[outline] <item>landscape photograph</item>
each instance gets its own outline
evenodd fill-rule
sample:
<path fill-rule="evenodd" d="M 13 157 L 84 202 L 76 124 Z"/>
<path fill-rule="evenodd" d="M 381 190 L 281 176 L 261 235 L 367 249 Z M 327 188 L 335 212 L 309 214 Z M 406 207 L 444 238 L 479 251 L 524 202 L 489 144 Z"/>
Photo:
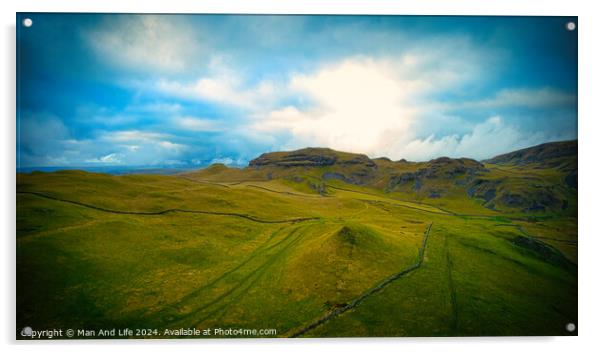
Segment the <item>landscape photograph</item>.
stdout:
<path fill-rule="evenodd" d="M 109 14 L 17 13 L 16 224 L 16 339 L 174 339 L 506 336 L 572 336 L 578 334 L 578 265 L 577 17 L 559 17 Z"/>

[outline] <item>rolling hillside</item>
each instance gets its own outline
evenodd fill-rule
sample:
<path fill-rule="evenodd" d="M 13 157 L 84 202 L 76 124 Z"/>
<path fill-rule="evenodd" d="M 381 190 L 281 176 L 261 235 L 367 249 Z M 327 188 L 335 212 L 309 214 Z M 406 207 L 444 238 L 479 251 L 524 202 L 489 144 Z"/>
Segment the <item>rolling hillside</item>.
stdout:
<path fill-rule="evenodd" d="M 241 170 L 220 165 L 177 175 L 113 175 L 75 171 L 17 174 L 17 327 L 54 328 L 188 328 L 276 328 L 276 337 L 511 335 L 567 335 L 566 323 L 577 322 L 577 182 L 576 141 L 536 146 L 480 162 L 469 159 L 438 158 L 427 162 L 392 161 L 322 148 L 308 148 L 296 151 L 264 153 Z"/>
<path fill-rule="evenodd" d="M 308 148 L 296 151 L 267 153 L 251 161 L 246 169 L 229 168 L 223 165 L 217 165 L 189 174 L 190 178 L 228 182 L 247 180 L 267 181 L 280 178 L 297 185 L 293 187 L 325 193 L 324 183 L 342 184 L 372 188 L 389 195 L 442 206 L 484 212 L 526 213 L 535 214 L 548 212 L 561 213 L 571 213 L 576 206 L 577 158 L 577 141 L 570 141 L 545 144 L 495 157 L 482 162 L 465 158 L 455 159 L 443 157 L 426 162 L 391 161 L 385 158 L 371 159 L 364 155 L 339 152 L 324 148 Z"/>

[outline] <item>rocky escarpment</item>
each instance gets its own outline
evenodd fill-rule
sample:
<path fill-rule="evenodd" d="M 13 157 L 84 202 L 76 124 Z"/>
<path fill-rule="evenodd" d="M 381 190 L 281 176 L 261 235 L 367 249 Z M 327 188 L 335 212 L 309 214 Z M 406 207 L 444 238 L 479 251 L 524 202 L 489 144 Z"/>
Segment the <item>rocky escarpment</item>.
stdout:
<path fill-rule="evenodd" d="M 482 200 L 484 206 L 491 209 L 508 208 L 520 210 L 527 213 L 552 210 L 556 211 L 566 209 L 567 205 L 567 200 L 562 197 L 562 193 L 557 190 L 554 186 L 548 184 L 543 185 L 539 179 L 535 179 L 528 181 L 523 178 L 503 178 L 493 179 L 477 178 L 468 183 L 466 191 L 468 196 L 474 198 Z M 516 185 L 518 180 L 522 184 Z"/>
<path fill-rule="evenodd" d="M 482 164 L 474 160 L 465 158 L 458 159 L 454 159 L 446 157 L 442 157 L 430 161 L 423 167 L 419 168 L 414 172 L 405 172 L 391 178 L 389 187 L 423 179 L 434 179 L 439 178 L 448 179 L 452 179 L 460 175 L 465 175 L 467 174 L 474 175 L 479 172 L 483 172 L 487 170 Z"/>
<path fill-rule="evenodd" d="M 445 194 L 445 190 L 452 180 L 455 180 L 456 185 L 461 184 L 466 184 L 467 180 L 471 180 L 480 173 L 488 171 L 482 164 L 474 160 L 465 158 L 455 159 L 445 157 L 441 157 L 428 162 L 414 171 L 401 173 L 393 176 L 389 179 L 387 189 L 391 191 L 402 188 L 407 185 L 412 185 L 412 190 L 416 192 L 421 191 L 425 191 L 427 196 L 431 198 L 437 198 L 441 197 Z M 438 180 L 444 181 L 442 183 L 435 182 Z"/>
<path fill-rule="evenodd" d="M 567 200 L 560 198 L 554 191 L 552 187 L 542 187 L 521 191 L 523 192 L 509 191 L 502 191 L 501 195 L 497 201 L 507 207 L 520 209 L 524 212 L 537 212 L 551 210 L 559 210 L 566 209 L 568 205 Z"/>
<path fill-rule="evenodd" d="M 260 178 L 270 179 L 283 177 L 305 183 L 319 194 L 325 195 L 329 192 L 327 185 L 339 182 L 371 187 L 388 192 L 400 192 L 419 199 L 426 198 L 434 199 L 459 198 L 465 197 L 473 199 L 485 207 L 499 211 L 544 212 L 565 210 L 577 187 L 577 170 L 576 141 L 565 141 L 545 144 L 497 156 L 483 163 L 472 159 L 443 157 L 424 162 L 393 161 L 384 157 L 371 159 L 365 155 L 337 151 L 327 148 L 307 148 L 294 151 L 265 153 L 250 162 L 245 170 Z M 550 173 L 540 173 L 542 169 L 549 169 Z"/>
<path fill-rule="evenodd" d="M 249 164 L 249 168 L 264 170 L 275 169 L 285 172 L 283 173 L 293 172 L 297 169 L 320 168 L 325 168 L 321 177 L 325 180 L 340 180 L 351 184 L 366 185 L 373 181 L 377 174 L 378 165 L 366 155 L 342 152 L 326 148 L 306 148 L 304 149 L 287 152 L 277 152 L 265 153 L 253 160 Z"/>
<path fill-rule="evenodd" d="M 267 166 L 290 167 L 317 167 L 339 165 L 343 166 L 348 165 L 360 165 L 375 169 L 376 165 L 367 155 L 340 152 L 327 148 L 306 148 L 304 149 L 288 152 L 272 152 L 263 154 L 249 163 L 249 167 L 263 167 Z"/>

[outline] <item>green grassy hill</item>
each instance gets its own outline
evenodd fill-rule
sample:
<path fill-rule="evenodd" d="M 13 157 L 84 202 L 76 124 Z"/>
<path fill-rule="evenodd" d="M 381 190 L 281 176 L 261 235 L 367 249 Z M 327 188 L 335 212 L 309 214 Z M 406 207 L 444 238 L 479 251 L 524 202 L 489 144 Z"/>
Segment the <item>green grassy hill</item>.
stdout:
<path fill-rule="evenodd" d="M 565 324 L 577 321 L 577 212 L 576 153 L 544 153 L 539 150 L 481 162 L 468 159 L 443 158 L 419 163 L 387 160 L 317 148 L 263 154 L 241 170 L 218 164 L 195 172 L 176 175 L 110 175 L 75 171 L 17 174 L 17 327 L 52 328 L 229 328 L 274 328 L 279 337 L 487 335 L 566 335 Z"/>

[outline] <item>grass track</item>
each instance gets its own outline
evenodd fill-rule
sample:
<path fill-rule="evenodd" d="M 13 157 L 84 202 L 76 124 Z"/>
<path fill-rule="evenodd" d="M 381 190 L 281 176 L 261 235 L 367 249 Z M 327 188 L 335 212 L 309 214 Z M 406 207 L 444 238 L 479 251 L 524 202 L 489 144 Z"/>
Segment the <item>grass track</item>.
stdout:
<path fill-rule="evenodd" d="M 449 235 L 447 233 L 445 236 L 444 244 L 446 260 L 446 264 L 449 289 L 450 293 L 450 302 L 452 309 L 452 325 L 451 323 L 452 332 L 456 333 L 458 329 L 458 310 L 457 295 L 452 273 L 453 265 L 450 254 L 448 242 Z"/>
<path fill-rule="evenodd" d="M 228 307 L 233 302 L 242 295 L 259 280 L 269 266 L 273 265 L 275 261 L 282 257 L 285 252 L 299 242 L 303 235 L 302 233 L 298 232 L 300 228 L 296 226 L 283 240 L 264 250 L 266 252 L 273 248 L 281 247 L 273 254 L 269 254 L 267 260 L 251 271 L 242 278 L 237 280 L 234 286 L 233 286 L 223 293 L 213 299 L 208 303 L 199 308 L 192 311 L 180 317 L 177 321 L 172 324 L 179 326 L 183 320 L 194 317 L 194 322 L 188 323 L 197 326 L 202 323 L 212 316 Z M 200 317 L 197 317 L 200 313 L 205 314 Z"/>

